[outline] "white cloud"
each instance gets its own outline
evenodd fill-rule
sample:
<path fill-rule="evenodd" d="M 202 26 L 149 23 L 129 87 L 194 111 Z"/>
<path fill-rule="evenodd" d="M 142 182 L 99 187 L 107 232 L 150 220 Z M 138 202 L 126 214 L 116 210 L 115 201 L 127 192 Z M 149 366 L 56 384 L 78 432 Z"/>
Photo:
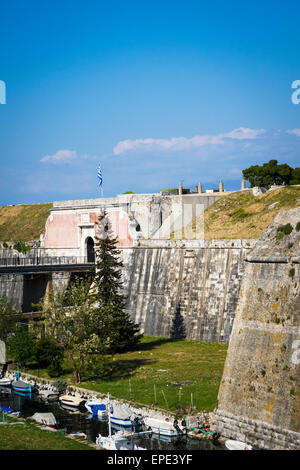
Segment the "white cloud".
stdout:
<path fill-rule="evenodd" d="M 299 128 L 295 128 L 295 129 L 285 131 L 287 132 L 287 133 L 296 135 L 296 136 L 300 137 L 300 130 Z"/>
<path fill-rule="evenodd" d="M 49 161 L 52 162 L 65 162 L 70 160 L 76 157 L 76 151 L 65 149 L 67 150 L 58 150 L 55 154 L 51 155 L 47 155 L 43 157 L 40 161 L 43 162 Z"/>
<path fill-rule="evenodd" d="M 124 140 L 117 143 L 113 150 L 114 155 L 119 155 L 132 150 L 146 151 L 149 150 L 172 151 L 189 150 L 191 149 L 209 145 L 221 145 L 225 143 L 227 139 L 238 140 L 255 139 L 260 135 L 266 132 L 263 128 L 258 130 L 241 127 L 227 133 L 216 135 L 198 135 L 191 138 L 181 137 L 177 137 L 169 139 L 157 139 L 151 138 L 131 140 L 131 139 Z"/>
<path fill-rule="evenodd" d="M 259 130 L 241 127 L 240 127 L 228 133 L 222 134 L 220 134 L 221 137 L 234 139 L 241 140 L 255 139 L 260 135 L 265 133 L 266 131 L 263 129 L 257 129 Z"/>

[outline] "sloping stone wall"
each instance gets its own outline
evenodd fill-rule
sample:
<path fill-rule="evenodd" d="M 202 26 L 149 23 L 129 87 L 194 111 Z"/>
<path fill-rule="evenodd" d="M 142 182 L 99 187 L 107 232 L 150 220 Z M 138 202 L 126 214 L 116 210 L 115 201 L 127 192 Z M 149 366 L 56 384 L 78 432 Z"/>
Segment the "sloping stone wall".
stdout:
<path fill-rule="evenodd" d="M 275 449 L 300 449 L 300 270 L 300 231 L 296 230 L 296 226 L 300 221 L 300 208 L 280 212 L 248 257 L 242 282 L 238 304 L 219 393 L 216 417 L 219 430 L 223 435 L 244 440 L 255 444 L 258 439 L 264 448 Z M 290 224 L 294 230 L 281 236 L 280 226 Z"/>
<path fill-rule="evenodd" d="M 176 317 L 182 320 L 187 338 L 216 342 L 228 342 L 230 336 L 244 268 L 244 259 L 249 251 L 255 245 L 255 240 L 233 240 L 206 242 L 194 240 L 190 242 L 150 241 L 142 246 L 131 249 L 121 249 L 124 266 L 124 290 L 128 298 L 127 309 L 136 323 L 140 323 L 143 333 L 150 336 L 169 336 Z"/>

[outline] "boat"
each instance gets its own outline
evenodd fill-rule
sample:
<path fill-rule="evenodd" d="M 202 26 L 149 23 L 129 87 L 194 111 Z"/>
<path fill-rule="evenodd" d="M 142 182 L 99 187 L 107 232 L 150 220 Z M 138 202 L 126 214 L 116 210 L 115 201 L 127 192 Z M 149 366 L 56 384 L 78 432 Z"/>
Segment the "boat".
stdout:
<path fill-rule="evenodd" d="M 89 401 L 88 401 L 84 404 L 87 410 L 94 415 L 98 416 L 98 418 L 103 419 L 103 420 L 108 418 L 108 412 L 107 414 L 106 404 L 101 401 L 93 400 Z"/>
<path fill-rule="evenodd" d="M 54 428 L 56 427 L 57 423 L 55 416 L 51 412 L 49 413 L 45 413 L 37 412 L 30 418 L 40 424 L 44 424 L 44 425 L 49 427 Z"/>
<path fill-rule="evenodd" d="M 243 442 L 235 440 L 226 440 L 225 445 L 227 449 L 232 450 L 251 450 L 253 449 L 252 446 Z"/>
<path fill-rule="evenodd" d="M 26 382 L 19 380 L 15 380 L 17 381 L 12 381 L 11 384 L 12 390 L 16 392 L 27 393 L 32 393 L 36 388 L 37 387 Z"/>
<path fill-rule="evenodd" d="M 176 419 L 173 422 L 162 419 L 155 418 L 149 417 L 145 417 L 143 421 L 146 429 L 149 432 L 170 437 L 175 436 L 182 435 L 186 434 L 186 427 L 180 428 Z"/>
<path fill-rule="evenodd" d="M 76 397 L 71 395 L 63 395 L 59 396 L 59 402 L 63 405 L 73 408 L 79 408 L 81 404 L 83 404 L 85 400 L 80 397 Z"/>
<path fill-rule="evenodd" d="M 128 432 L 130 431 L 119 431 L 112 435 L 106 436 L 102 436 L 100 433 L 96 439 L 96 444 L 107 450 L 146 450 L 146 449 L 137 445 L 134 441 L 134 433 Z"/>
<path fill-rule="evenodd" d="M 0 394 L 6 395 L 11 394 L 13 393 L 12 389 L 10 388 L 12 387 L 4 386 L 0 386 Z"/>
<path fill-rule="evenodd" d="M 139 435 L 139 433 L 136 434 L 126 430 L 120 430 L 113 434 L 112 433 L 111 418 L 112 414 L 108 412 L 108 424 L 109 436 L 103 436 L 99 434 L 96 439 L 96 445 L 100 446 L 107 450 L 147 450 L 138 446 L 134 441 L 135 435 Z M 108 409 L 111 409 L 109 401 L 109 393 L 108 396 L 108 403 L 107 405 Z"/>
<path fill-rule="evenodd" d="M 40 390 L 39 393 L 38 397 L 45 402 L 48 402 L 57 401 L 59 397 L 59 392 L 53 392 L 55 391 L 44 389 L 46 390 Z"/>
<path fill-rule="evenodd" d="M 140 424 L 141 420 L 139 416 L 134 413 L 130 408 L 123 404 L 123 405 L 110 406 L 109 409 L 109 414 L 111 422 L 125 427 L 132 427 L 132 426 Z"/>
<path fill-rule="evenodd" d="M 0 381 L 0 387 L 10 387 L 11 385 L 12 380 L 7 378 L 1 378 Z"/>
<path fill-rule="evenodd" d="M 20 412 L 8 407 L 6 407 L 2 405 L 0 405 L 0 410 L 4 413 L 11 414 L 15 416 L 19 416 L 20 414 Z"/>
<path fill-rule="evenodd" d="M 14 392 L 19 392 L 23 394 L 26 393 L 31 393 L 37 390 L 37 386 L 20 380 L 20 376 L 19 369 L 18 370 L 14 375 L 14 376 L 16 380 L 13 380 L 11 383 L 11 387 Z"/>

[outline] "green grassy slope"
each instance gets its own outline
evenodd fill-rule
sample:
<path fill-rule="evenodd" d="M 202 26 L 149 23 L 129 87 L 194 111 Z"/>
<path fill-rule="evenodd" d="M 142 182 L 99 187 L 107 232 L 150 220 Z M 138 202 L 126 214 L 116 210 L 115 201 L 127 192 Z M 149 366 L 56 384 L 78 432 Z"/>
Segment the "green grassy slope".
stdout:
<path fill-rule="evenodd" d="M 218 200 L 204 211 L 204 237 L 206 240 L 219 239 L 244 239 L 259 238 L 264 232 L 280 210 L 288 210 L 300 206 L 300 186 L 296 187 L 288 187 L 275 190 L 269 191 L 259 196 L 254 196 L 251 190 L 239 191 L 226 195 Z M 195 219 L 184 228 L 185 239 L 193 239 L 195 236 L 195 229 L 199 224 L 199 220 Z M 178 237 L 176 232 L 172 235 Z"/>
<path fill-rule="evenodd" d="M 46 203 L 44 204 L 21 205 L 11 206 L 4 206 L 0 207 L 0 242 L 17 241 L 23 241 L 38 240 L 40 236 L 45 230 L 45 225 L 47 218 L 50 213 L 49 209 L 52 207 L 52 203 Z"/>

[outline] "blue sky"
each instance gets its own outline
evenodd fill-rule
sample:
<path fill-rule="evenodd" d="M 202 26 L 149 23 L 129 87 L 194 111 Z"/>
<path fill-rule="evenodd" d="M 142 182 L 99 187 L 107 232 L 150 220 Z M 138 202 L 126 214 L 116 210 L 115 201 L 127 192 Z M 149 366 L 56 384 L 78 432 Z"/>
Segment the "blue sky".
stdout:
<path fill-rule="evenodd" d="M 102 163 L 104 196 L 112 196 L 130 190 L 138 192 L 154 192 L 177 185 L 182 179 L 185 186 L 195 186 L 199 181 L 206 185 L 217 185 L 222 178 L 226 189 L 239 188 L 243 168 L 275 158 L 294 167 L 300 165 L 300 106 L 292 103 L 292 82 L 300 78 L 300 43 L 299 39 L 300 3 L 295 1 L 194 1 L 190 0 L 88 1 L 19 1 L 1 2 L 0 53 L 0 79 L 6 83 L 6 104 L 0 104 L 0 205 L 98 197 L 97 166 Z"/>

